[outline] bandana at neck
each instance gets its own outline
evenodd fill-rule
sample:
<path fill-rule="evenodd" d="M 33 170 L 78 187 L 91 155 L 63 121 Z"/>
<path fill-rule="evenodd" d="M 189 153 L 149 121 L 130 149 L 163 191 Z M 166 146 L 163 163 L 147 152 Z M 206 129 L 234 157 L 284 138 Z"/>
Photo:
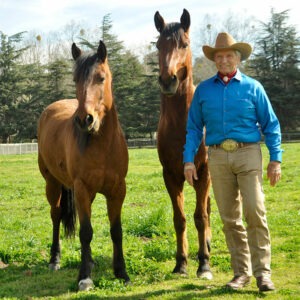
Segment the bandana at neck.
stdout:
<path fill-rule="evenodd" d="M 218 71 L 218 75 L 222 80 L 225 84 L 228 84 L 230 80 L 234 77 L 237 72 L 237 70 L 235 70 L 235 71 L 229 74 L 226 74 L 226 75 L 219 72 Z"/>

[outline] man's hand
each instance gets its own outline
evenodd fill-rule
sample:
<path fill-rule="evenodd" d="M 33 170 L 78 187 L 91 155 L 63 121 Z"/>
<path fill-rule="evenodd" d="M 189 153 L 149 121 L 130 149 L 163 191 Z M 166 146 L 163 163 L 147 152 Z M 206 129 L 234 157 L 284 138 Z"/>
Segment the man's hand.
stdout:
<path fill-rule="evenodd" d="M 185 163 L 184 166 L 184 175 L 187 182 L 192 186 L 193 186 L 193 179 L 196 180 L 198 180 L 197 172 L 194 164 L 192 163 Z"/>
<path fill-rule="evenodd" d="M 280 162 L 276 161 L 270 161 L 267 168 L 267 177 L 270 181 L 270 185 L 273 186 L 280 180 L 281 176 L 281 167 Z"/>

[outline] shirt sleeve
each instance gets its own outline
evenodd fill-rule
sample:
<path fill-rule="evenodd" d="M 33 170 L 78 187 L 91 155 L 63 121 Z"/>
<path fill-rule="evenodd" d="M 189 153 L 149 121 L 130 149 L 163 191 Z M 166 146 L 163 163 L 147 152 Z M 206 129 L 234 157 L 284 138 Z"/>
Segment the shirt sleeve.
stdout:
<path fill-rule="evenodd" d="M 257 83 L 257 113 L 258 121 L 261 127 L 262 132 L 265 138 L 265 143 L 269 151 L 270 157 L 270 161 L 277 161 L 281 162 L 282 160 L 281 137 L 281 133 L 280 124 L 276 115 L 273 109 L 269 99 L 263 87 L 260 83 Z"/>
<path fill-rule="evenodd" d="M 187 124 L 186 129 L 186 142 L 184 146 L 183 159 L 184 163 L 190 162 L 194 162 L 194 158 L 197 152 L 203 137 L 203 124 L 199 93 L 199 86 L 195 92 L 192 101 L 188 114 Z"/>

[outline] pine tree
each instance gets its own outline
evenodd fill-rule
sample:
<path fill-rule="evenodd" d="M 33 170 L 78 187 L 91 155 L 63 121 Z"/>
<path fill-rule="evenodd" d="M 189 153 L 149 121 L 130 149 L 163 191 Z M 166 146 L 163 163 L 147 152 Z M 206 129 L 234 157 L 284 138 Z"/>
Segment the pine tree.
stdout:
<path fill-rule="evenodd" d="M 158 82 L 158 72 L 159 74 L 157 51 L 155 45 L 157 43 L 153 43 L 148 49 L 148 54 L 145 55 L 143 64 L 144 68 L 144 73 L 142 81 L 138 88 L 139 101 L 136 108 L 136 112 L 139 123 L 139 128 L 138 130 L 139 134 L 153 138 L 153 135 L 157 130 L 160 112 L 160 88 Z"/>
<path fill-rule="evenodd" d="M 292 26 L 287 25 L 288 17 L 288 10 L 276 14 L 272 8 L 270 21 L 267 23 L 261 23 L 262 27 L 258 35 L 254 57 L 249 65 L 253 72 L 253 76 L 263 84 L 281 123 L 282 131 L 287 131 L 299 129 L 300 123 L 300 71 L 299 67 L 300 57 L 300 44 L 296 29 Z"/>
<path fill-rule="evenodd" d="M 18 134 L 18 127 L 16 121 L 16 113 L 19 103 L 22 102 L 24 77 L 22 76 L 21 69 L 18 64 L 18 59 L 25 49 L 17 49 L 18 43 L 22 40 L 23 32 L 14 35 L 9 37 L 4 34 L 5 33 L 0 32 L 0 43 L 1 41 L 0 50 L 0 138 L 3 143 L 10 141 L 11 136 Z"/>
<path fill-rule="evenodd" d="M 75 88 L 74 84 L 72 80 L 72 64 L 70 60 L 64 59 L 56 59 L 48 64 L 46 67 L 47 71 L 46 76 L 47 83 L 46 84 L 47 96 L 43 103 L 47 105 L 53 102 L 61 99 L 70 98 L 75 98 Z"/>
<path fill-rule="evenodd" d="M 45 106 L 46 98 L 48 94 L 46 88 L 45 68 L 38 63 L 33 63 L 29 64 L 20 64 L 19 66 L 23 79 L 20 83 L 19 87 L 22 91 L 21 101 L 19 102 L 14 116 L 16 125 L 18 129 L 18 133 L 14 139 L 15 142 L 27 140 L 36 138 L 37 134 L 37 121 L 41 112 Z"/>

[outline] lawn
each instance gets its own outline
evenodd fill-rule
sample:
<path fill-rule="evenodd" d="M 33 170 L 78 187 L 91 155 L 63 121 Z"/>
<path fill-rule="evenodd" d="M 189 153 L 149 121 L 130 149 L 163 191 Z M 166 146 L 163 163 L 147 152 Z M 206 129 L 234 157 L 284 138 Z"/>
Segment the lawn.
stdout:
<path fill-rule="evenodd" d="M 300 224 L 300 170 L 300 143 L 283 144 L 284 151 L 282 169 L 282 179 L 276 187 L 270 187 L 265 177 L 264 189 L 266 194 L 267 215 L 272 239 L 272 277 L 277 289 L 274 293 L 258 293 L 254 279 L 249 287 L 237 292 L 229 292 L 222 287 L 232 276 L 229 257 L 222 231 L 222 227 L 212 192 L 212 208 L 211 221 L 213 238 L 212 242 L 211 263 L 214 279 L 210 281 L 204 281 L 196 277 L 197 263 L 197 235 L 193 220 L 193 212 L 195 207 L 194 192 L 189 186 L 185 187 L 185 210 L 187 217 L 189 252 L 188 276 L 184 277 L 170 273 L 175 265 L 175 236 L 172 220 L 172 207 L 163 182 L 161 169 L 156 149 L 129 149 L 130 162 L 127 180 L 127 193 L 122 212 L 124 253 L 128 272 L 133 284 L 126 286 L 114 278 L 111 265 L 112 257 L 112 244 L 110 239 L 105 200 L 102 195 L 98 195 L 93 204 L 92 211 L 92 223 L 94 230 L 93 240 L 91 245 L 93 257 L 96 263 L 92 273 L 95 289 L 89 292 L 76 292 L 76 281 L 80 259 L 80 248 L 78 233 L 74 239 L 67 239 L 62 235 L 62 253 L 61 270 L 53 272 L 48 269 L 48 264 L 52 233 L 49 206 L 44 195 L 44 182 L 38 170 L 36 154 L 0 156 L 0 299 L 151 299 L 196 299 L 200 298 L 217 299 L 300 299 L 300 238 L 299 234 Z M 262 145 L 266 165 L 268 160 L 267 149 Z"/>

